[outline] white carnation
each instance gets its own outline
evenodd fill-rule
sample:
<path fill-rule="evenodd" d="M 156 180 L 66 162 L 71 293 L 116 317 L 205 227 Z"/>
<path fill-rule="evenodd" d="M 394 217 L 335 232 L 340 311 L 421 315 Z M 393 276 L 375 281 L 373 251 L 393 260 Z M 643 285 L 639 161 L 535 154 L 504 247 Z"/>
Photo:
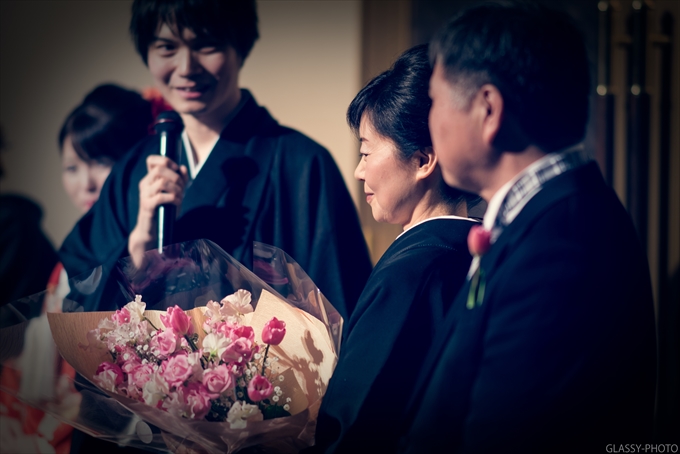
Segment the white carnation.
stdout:
<path fill-rule="evenodd" d="M 263 416 L 259 409 L 256 405 L 251 405 L 241 401 L 236 401 L 231 407 L 227 415 L 227 420 L 230 424 L 230 428 L 235 429 L 241 429 L 247 427 L 247 421 L 259 421 L 263 420 Z"/>

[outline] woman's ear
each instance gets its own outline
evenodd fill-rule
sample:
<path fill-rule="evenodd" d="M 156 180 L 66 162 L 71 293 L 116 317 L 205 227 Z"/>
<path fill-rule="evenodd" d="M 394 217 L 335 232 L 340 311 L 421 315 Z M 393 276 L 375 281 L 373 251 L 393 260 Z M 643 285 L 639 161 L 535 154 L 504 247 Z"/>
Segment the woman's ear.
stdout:
<path fill-rule="evenodd" d="M 425 179 L 432 175 L 435 170 L 438 161 L 435 153 L 432 147 L 430 146 L 416 152 L 413 156 L 414 159 L 417 160 L 417 164 L 416 179 Z"/>

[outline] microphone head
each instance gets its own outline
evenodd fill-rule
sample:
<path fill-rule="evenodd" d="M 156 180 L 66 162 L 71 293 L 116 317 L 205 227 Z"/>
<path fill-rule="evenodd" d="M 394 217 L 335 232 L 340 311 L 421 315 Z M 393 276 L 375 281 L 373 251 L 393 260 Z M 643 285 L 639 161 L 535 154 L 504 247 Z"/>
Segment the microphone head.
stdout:
<path fill-rule="evenodd" d="M 172 133 L 173 132 L 180 132 L 183 128 L 183 123 L 178 113 L 174 111 L 164 111 L 159 114 L 156 118 L 154 125 L 154 129 L 158 135 L 162 132 Z"/>

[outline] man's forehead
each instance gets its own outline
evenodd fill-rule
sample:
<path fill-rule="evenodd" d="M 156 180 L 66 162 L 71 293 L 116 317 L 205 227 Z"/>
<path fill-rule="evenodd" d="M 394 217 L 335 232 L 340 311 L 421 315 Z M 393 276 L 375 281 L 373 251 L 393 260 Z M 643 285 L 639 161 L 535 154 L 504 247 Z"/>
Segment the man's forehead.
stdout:
<path fill-rule="evenodd" d="M 160 22 L 157 28 L 156 37 L 168 38 L 173 37 L 186 42 L 190 42 L 199 38 L 206 38 L 209 36 L 205 33 L 201 33 L 197 34 L 194 30 L 186 26 L 182 27 L 176 23 L 170 22 Z"/>
<path fill-rule="evenodd" d="M 449 82 L 446 77 L 445 71 L 443 66 L 438 59 L 435 62 L 432 74 L 430 78 L 430 92 L 439 92 L 445 89 L 450 91 L 452 88 Z"/>

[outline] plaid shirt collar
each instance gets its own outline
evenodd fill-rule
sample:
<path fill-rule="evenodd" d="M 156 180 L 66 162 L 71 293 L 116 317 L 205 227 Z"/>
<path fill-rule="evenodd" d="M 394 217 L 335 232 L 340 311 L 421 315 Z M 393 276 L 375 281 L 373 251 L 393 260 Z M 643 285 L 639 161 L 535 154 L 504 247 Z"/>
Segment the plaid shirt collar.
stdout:
<path fill-rule="evenodd" d="M 547 181 L 569 170 L 576 168 L 588 162 L 583 156 L 580 146 L 557 153 L 548 154 L 530 165 L 495 193 L 489 202 L 483 221 L 484 228 L 491 231 L 491 243 L 494 243 L 504 228 L 514 220 L 531 198 L 539 192 Z M 480 256 L 474 256 L 466 278 L 470 279 L 479 266 Z"/>
<path fill-rule="evenodd" d="M 504 228 L 514 220 L 531 198 L 538 193 L 546 182 L 567 171 L 583 165 L 586 161 L 583 157 L 581 148 L 571 148 L 562 152 L 548 154 L 525 169 L 493 196 L 489 203 L 489 209 L 484 218 L 484 227 L 492 230 L 492 243 L 496 240 Z"/>

